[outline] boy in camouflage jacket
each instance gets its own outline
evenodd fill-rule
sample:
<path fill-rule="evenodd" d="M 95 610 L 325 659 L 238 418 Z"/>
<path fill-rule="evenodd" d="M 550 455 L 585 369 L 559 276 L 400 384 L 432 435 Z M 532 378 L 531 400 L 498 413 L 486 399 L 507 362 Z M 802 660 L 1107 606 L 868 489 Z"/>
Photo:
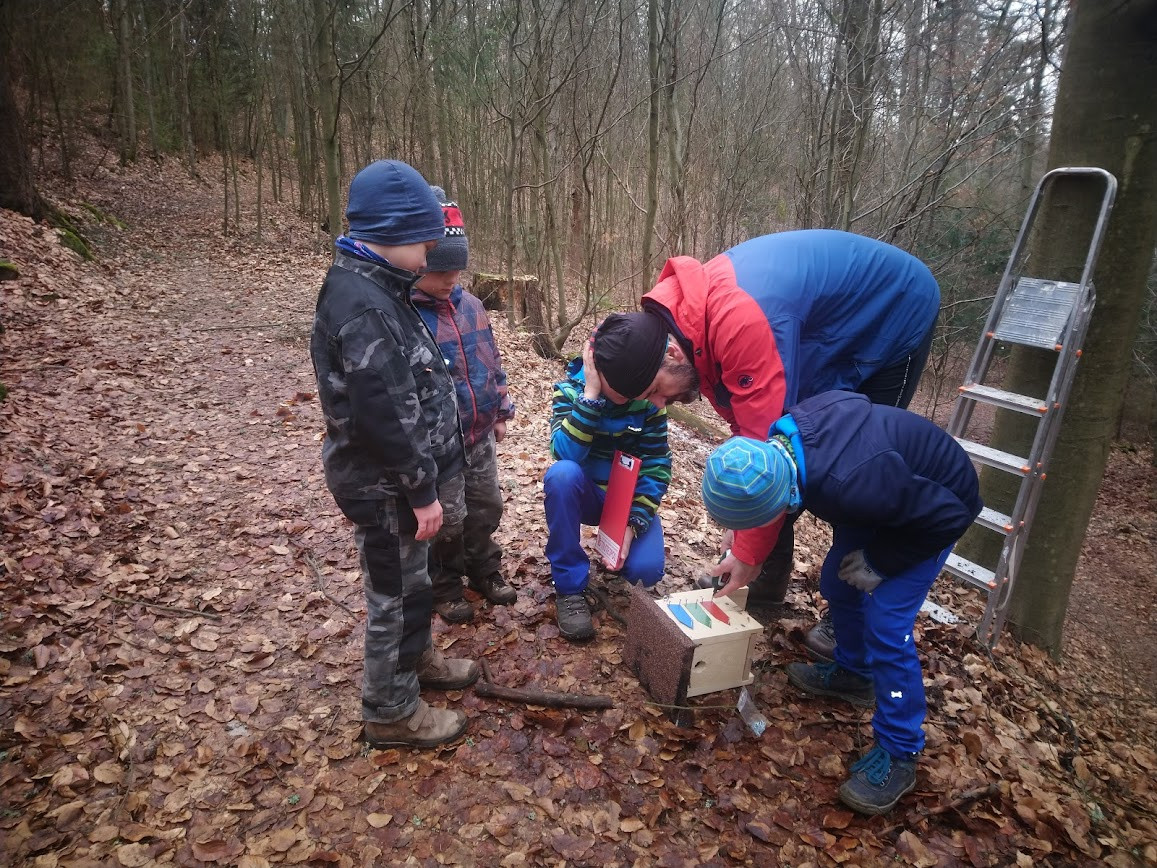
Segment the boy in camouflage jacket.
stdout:
<path fill-rule="evenodd" d="M 327 432 L 321 451 L 327 485 L 341 511 L 355 524 L 367 605 L 362 702 L 365 740 L 374 746 L 401 745 L 431 747 L 457 739 L 467 728 L 463 712 L 431 707 L 420 697 L 419 688 L 460 689 L 478 678 L 477 663 L 444 657 L 431 643 L 432 590 L 427 570 L 428 542 L 445 522 L 459 521 L 463 510 L 463 452 L 452 381 L 437 348 L 408 297 L 429 250 L 443 235 L 442 207 L 419 172 L 404 163 L 385 159 L 366 166 L 351 182 L 348 207 L 349 233 L 337 240 L 337 253 L 318 296 L 310 348 Z"/>

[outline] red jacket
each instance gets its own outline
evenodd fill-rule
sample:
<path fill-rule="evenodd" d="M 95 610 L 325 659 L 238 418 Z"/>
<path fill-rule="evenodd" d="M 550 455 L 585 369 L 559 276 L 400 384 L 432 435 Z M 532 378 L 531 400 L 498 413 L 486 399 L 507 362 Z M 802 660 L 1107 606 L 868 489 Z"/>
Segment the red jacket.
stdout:
<path fill-rule="evenodd" d="M 690 343 L 703 393 L 735 433 L 762 440 L 787 405 L 830 390 L 854 391 L 873 374 L 909 357 L 933 327 L 939 306 L 939 289 L 928 267 L 903 250 L 873 239 L 835 230 L 798 230 L 755 237 L 703 264 L 687 256 L 669 260 L 656 287 L 643 298 L 643 306 L 669 317 Z M 737 534 L 734 554 L 748 564 L 762 564 L 777 538 L 779 526 Z"/>
<path fill-rule="evenodd" d="M 643 299 L 644 308 L 649 301 L 665 307 L 692 347 L 694 363 L 700 378 L 701 392 L 729 424 L 733 433 L 764 441 L 772 424 L 783 415 L 786 387 L 784 371 L 770 323 L 754 298 L 737 285 L 732 262 L 724 253 L 705 263 L 684 255 L 667 261 L 657 285 Z M 760 565 L 774 546 L 783 522 L 735 534 L 733 553 L 743 562 Z"/>

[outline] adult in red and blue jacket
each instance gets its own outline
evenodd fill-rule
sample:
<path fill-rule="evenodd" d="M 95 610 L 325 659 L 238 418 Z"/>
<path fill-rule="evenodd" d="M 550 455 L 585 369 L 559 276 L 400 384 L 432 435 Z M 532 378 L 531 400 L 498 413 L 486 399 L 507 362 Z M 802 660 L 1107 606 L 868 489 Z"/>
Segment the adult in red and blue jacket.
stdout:
<path fill-rule="evenodd" d="M 567 367 L 567 379 L 554 384 L 552 405 L 550 451 L 554 461 L 544 477 L 544 504 L 549 536 L 545 550 L 555 588 L 560 629 L 566 638 L 580 642 L 593 636 L 589 612 L 582 594 L 588 583 L 590 564 L 580 539 L 581 525 L 599 525 L 614 452 L 621 451 L 639 458 L 641 464 L 628 521 L 628 536 L 633 538 L 621 571 L 626 580 L 649 587 L 661 580 L 665 566 L 662 524 L 656 510 L 670 483 L 671 455 L 668 443 L 666 410 L 641 399 L 617 404 L 600 397 L 588 397 L 584 358 L 575 358 Z"/>
<path fill-rule="evenodd" d="M 938 284 L 925 264 L 901 249 L 870 238 L 836 230 L 803 230 L 769 234 L 743 243 L 704 263 L 685 255 L 668 260 L 657 285 L 642 300 L 643 309 L 662 317 L 674 339 L 669 352 L 676 362 L 691 362 L 699 378 L 699 390 L 738 435 L 761 438 L 787 405 L 830 389 L 859 391 L 877 403 L 906 407 L 913 395 L 929 351 L 940 302 Z M 749 583 L 775 546 L 781 524 L 737 534 L 728 557 L 714 569 L 716 575 L 730 574 L 729 591 Z M 667 394 L 651 389 L 650 400 L 676 400 L 687 392 L 684 384 L 673 384 Z M 790 538 L 785 531 L 786 555 L 777 550 L 777 559 L 791 568 Z"/>
<path fill-rule="evenodd" d="M 788 665 L 790 680 L 811 693 L 844 698 L 862 705 L 877 705 L 872 722 L 880 752 L 869 751 L 840 793 L 843 800 L 864 813 L 882 813 L 914 785 L 914 755 L 923 749 L 926 706 L 921 671 L 912 633 L 916 615 L 956 541 L 965 533 L 982 508 L 976 472 L 965 451 L 945 432 L 927 420 L 906 410 L 873 404 L 863 395 L 833 390 L 796 404 L 758 440 L 738 436 L 726 442 L 709 457 L 701 491 L 709 514 L 725 527 L 738 530 L 760 527 L 789 511 L 805 509 L 833 526 L 833 542 L 821 569 L 820 588 L 829 605 L 836 634 L 835 663 Z"/>

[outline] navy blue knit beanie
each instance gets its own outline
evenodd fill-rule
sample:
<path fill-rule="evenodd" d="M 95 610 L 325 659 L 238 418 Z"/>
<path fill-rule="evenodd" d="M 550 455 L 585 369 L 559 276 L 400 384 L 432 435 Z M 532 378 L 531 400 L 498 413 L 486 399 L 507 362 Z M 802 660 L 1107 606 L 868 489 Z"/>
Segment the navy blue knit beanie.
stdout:
<path fill-rule="evenodd" d="M 444 235 L 444 220 L 441 205 L 422 175 L 406 163 L 395 160 L 379 160 L 365 167 L 351 180 L 347 213 L 349 224 L 348 237 L 365 242 L 390 246 L 399 246 L 441 239 Z"/>

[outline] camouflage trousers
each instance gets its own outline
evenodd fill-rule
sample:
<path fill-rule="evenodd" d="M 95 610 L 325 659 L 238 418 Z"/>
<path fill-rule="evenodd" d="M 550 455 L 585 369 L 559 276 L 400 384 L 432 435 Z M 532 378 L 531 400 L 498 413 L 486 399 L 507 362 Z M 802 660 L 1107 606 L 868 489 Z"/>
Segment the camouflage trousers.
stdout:
<path fill-rule="evenodd" d="M 466 450 L 466 468 L 464 474 L 464 520 L 457 524 L 444 523 L 443 528 L 430 547 L 429 572 L 433 587 L 434 602 L 438 603 L 463 599 L 462 576 L 476 583 L 501 569 L 502 548 L 491 537 L 499 526 L 503 512 L 503 500 L 498 478 L 495 437 L 491 434 Z"/>
<path fill-rule="evenodd" d="M 360 557 L 367 610 L 362 691 L 362 712 L 364 721 L 388 723 L 409 717 L 416 710 L 420 696 L 416 669 L 418 660 L 431 643 L 432 588 L 427 568 L 429 542 L 416 540 L 417 522 L 412 510 L 402 496 L 374 500 L 336 499 L 340 509 L 356 525 L 355 538 Z M 464 478 L 458 475 L 439 484 L 439 501 L 443 504 L 444 519 L 461 524 L 464 508 Z"/>

